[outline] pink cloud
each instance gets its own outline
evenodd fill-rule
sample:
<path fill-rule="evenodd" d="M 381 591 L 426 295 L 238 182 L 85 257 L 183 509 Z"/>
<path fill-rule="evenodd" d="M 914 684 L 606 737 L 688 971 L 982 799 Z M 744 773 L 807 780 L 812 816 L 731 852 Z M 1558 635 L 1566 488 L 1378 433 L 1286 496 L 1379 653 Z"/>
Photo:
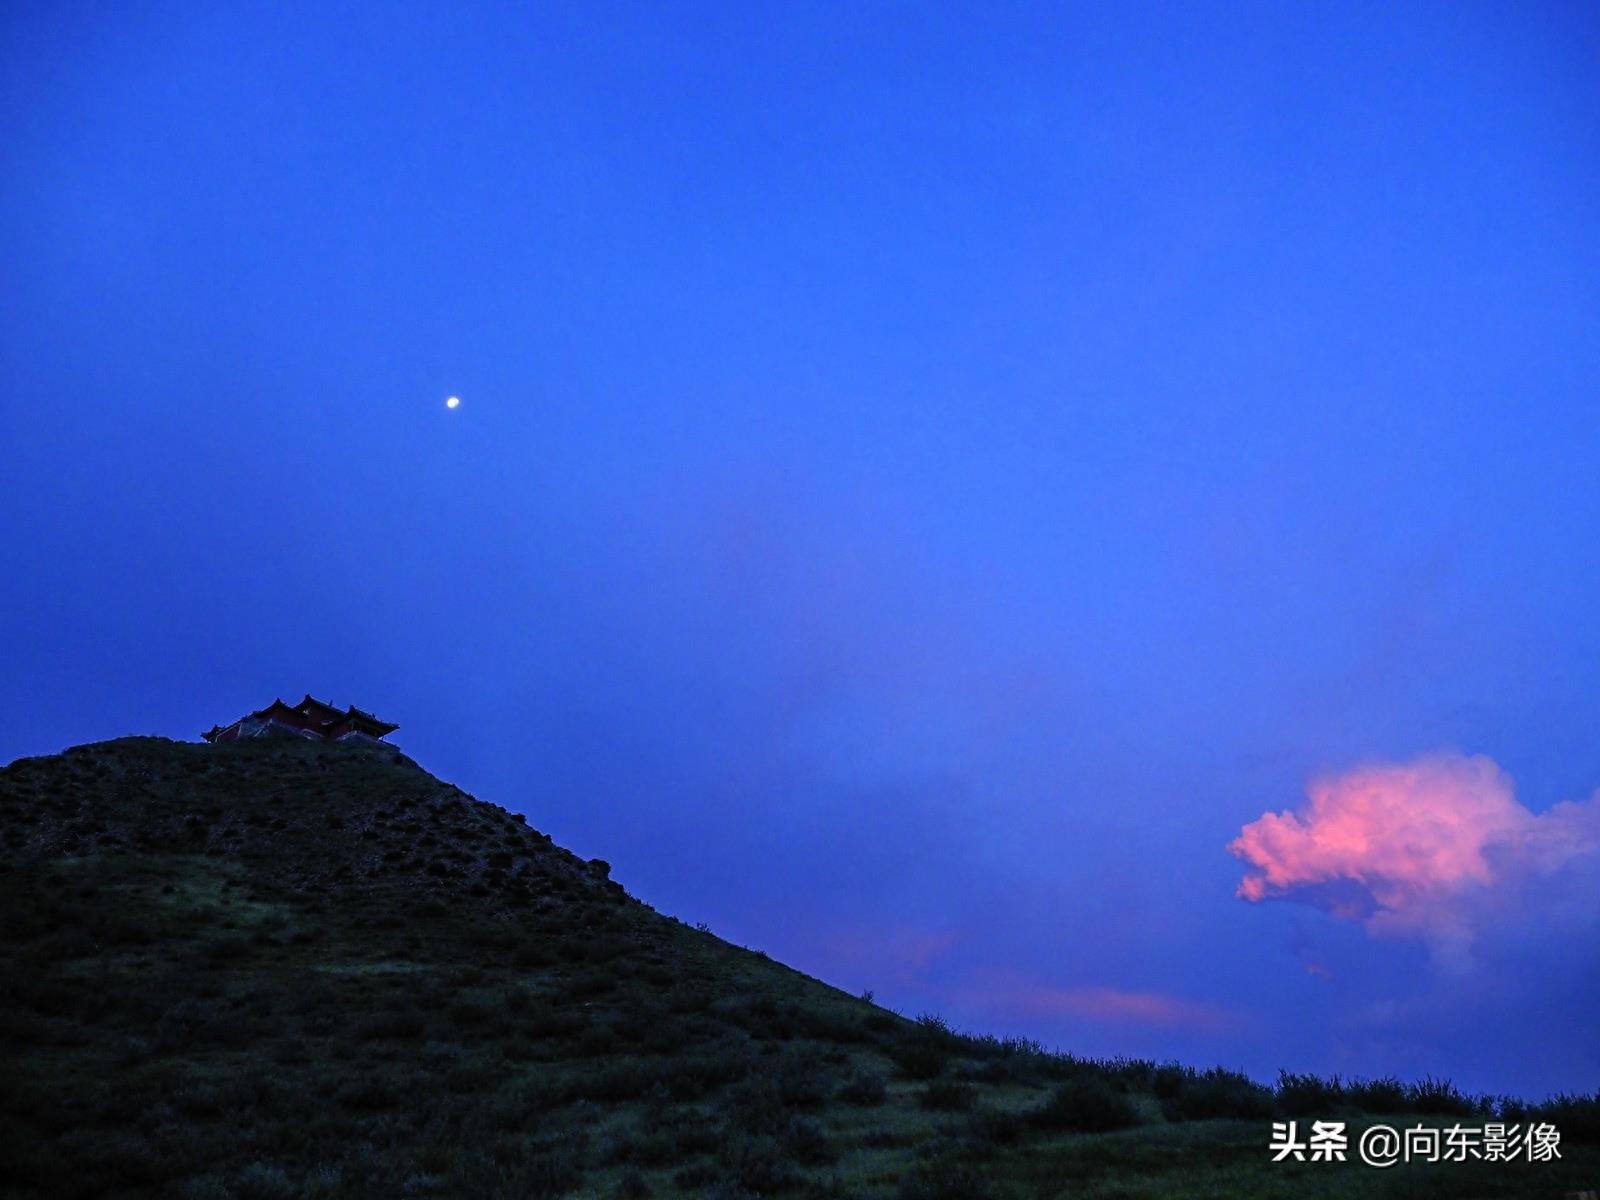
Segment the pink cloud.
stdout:
<path fill-rule="evenodd" d="M 1235 1016 L 1227 1010 L 1157 992 L 1128 991 L 1102 986 L 1055 987 L 1026 981 L 1014 981 L 986 990 L 980 995 L 968 995 L 966 999 L 1026 1017 L 1072 1016 L 1092 1021 L 1207 1030 L 1223 1029 L 1235 1023 Z"/>
<path fill-rule="evenodd" d="M 1023 998 L 1027 1007 L 1041 1013 L 1066 1013 L 1095 1020 L 1125 1022 L 1170 1027 L 1216 1028 L 1227 1023 L 1227 1015 L 1222 1010 L 1160 993 L 1123 991 L 1105 987 L 1076 987 L 1060 989 L 1039 988 Z"/>
<path fill-rule="evenodd" d="M 1241 881 L 1237 894 L 1251 903 L 1282 896 L 1314 904 L 1339 917 L 1361 921 L 1373 934 L 1409 933 L 1464 950 L 1478 922 L 1520 895 L 1528 883 L 1548 877 L 1574 860 L 1600 852 L 1600 795 L 1582 803 L 1565 802 L 1537 815 L 1516 800 L 1512 781 L 1489 757 L 1440 754 L 1401 764 L 1370 765 L 1314 781 L 1307 788 L 1309 805 L 1296 812 L 1268 813 L 1246 826 L 1227 849 L 1255 869 Z"/>

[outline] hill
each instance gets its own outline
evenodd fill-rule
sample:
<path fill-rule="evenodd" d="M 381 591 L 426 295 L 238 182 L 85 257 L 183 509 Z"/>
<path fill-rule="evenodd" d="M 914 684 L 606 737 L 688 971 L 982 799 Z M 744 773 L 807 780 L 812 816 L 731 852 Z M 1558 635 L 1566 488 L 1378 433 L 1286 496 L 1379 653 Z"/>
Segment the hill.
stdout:
<path fill-rule="evenodd" d="M 568 853 L 514 815 L 439 781 L 394 751 L 280 739 L 210 746 L 131 737 L 16 762 L 0 773 L 0 1045 L 0 1191 L 11 1197 L 176 1196 L 197 1200 L 345 1197 L 744 1196 L 949 1198 L 1201 1196 L 1556 1195 L 1600 1182 L 1594 1099 L 1562 1101 L 1539 1111 L 1562 1128 L 1564 1160 L 1551 1164 L 1448 1164 L 1380 1172 L 1356 1164 L 1272 1163 L 1266 1147 L 1273 1117 L 1369 1119 L 1381 1111 L 1435 1124 L 1483 1118 L 1486 1106 L 1442 1086 L 1287 1079 L 1274 1091 L 1233 1073 L 1135 1061 L 1089 1062 L 1023 1042 L 957 1034 L 933 1016 L 911 1021 L 669 917 L 628 896 L 603 863 Z"/>

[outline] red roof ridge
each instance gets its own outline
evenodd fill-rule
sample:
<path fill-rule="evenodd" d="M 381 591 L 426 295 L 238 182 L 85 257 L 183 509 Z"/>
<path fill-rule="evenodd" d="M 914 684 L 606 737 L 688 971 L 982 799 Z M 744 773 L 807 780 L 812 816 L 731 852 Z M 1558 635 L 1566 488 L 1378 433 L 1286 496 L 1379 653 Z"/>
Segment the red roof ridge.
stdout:
<path fill-rule="evenodd" d="M 249 713 L 226 726 L 216 725 L 202 734 L 205 741 L 232 740 L 239 736 L 239 726 L 252 718 L 271 722 L 275 714 L 282 714 L 278 724 L 299 730 L 308 735 L 336 740 L 351 733 L 359 733 L 376 738 L 381 738 L 399 728 L 398 724 L 382 720 L 374 714 L 350 705 L 343 711 L 328 703 L 318 700 L 308 692 L 298 706 L 290 706 L 277 696 L 271 704 Z M 232 730 L 235 738 L 224 738 Z"/>

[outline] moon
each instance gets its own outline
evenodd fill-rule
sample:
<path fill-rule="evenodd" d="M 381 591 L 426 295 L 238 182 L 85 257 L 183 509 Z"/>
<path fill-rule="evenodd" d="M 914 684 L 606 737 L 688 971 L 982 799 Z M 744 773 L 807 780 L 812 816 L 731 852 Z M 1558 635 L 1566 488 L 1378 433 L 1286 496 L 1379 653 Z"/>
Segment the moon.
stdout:
<path fill-rule="evenodd" d="M 445 406 L 449 409 L 455 409 L 459 407 L 461 402 L 459 396 L 451 395 L 445 401 Z"/>

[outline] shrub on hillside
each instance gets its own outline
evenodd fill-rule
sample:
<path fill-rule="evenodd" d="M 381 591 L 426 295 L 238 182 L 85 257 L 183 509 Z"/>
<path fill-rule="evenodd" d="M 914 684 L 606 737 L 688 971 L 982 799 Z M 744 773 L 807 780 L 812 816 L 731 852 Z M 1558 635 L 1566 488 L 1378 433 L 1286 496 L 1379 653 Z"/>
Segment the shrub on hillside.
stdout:
<path fill-rule="evenodd" d="M 936 1080 L 929 1083 L 918 1097 L 919 1106 L 925 1110 L 944 1112 L 958 1112 L 970 1110 L 977 1100 L 976 1090 L 972 1085 L 955 1080 Z"/>
<path fill-rule="evenodd" d="M 1099 1132 L 1125 1128 L 1139 1123 L 1138 1113 L 1126 1095 L 1118 1091 L 1105 1079 L 1085 1074 L 1057 1086 L 1046 1101 L 1029 1115 L 1031 1122 L 1042 1129 Z"/>
<path fill-rule="evenodd" d="M 1392 1076 L 1374 1080 L 1353 1081 L 1345 1086 L 1345 1094 L 1351 1104 L 1367 1112 L 1383 1114 L 1392 1114 L 1406 1111 L 1409 1105 L 1406 1087 Z"/>
<path fill-rule="evenodd" d="M 1007 1110 L 980 1108 L 971 1115 L 969 1127 L 971 1136 L 979 1141 L 1000 1145 L 1010 1145 L 1020 1140 L 1025 1128 L 1025 1122 L 1020 1114 Z"/>
<path fill-rule="evenodd" d="M 664 1084 L 671 1098 L 679 1101 L 696 1099 L 721 1086 L 741 1079 L 748 1073 L 749 1065 L 746 1059 L 735 1053 L 700 1053 L 696 1054 L 671 1056 L 664 1060 Z"/>
<path fill-rule="evenodd" d="M 826 1071 L 823 1061 L 814 1054 L 792 1054 L 786 1057 L 777 1074 L 777 1085 L 781 1100 L 785 1107 L 802 1110 L 813 1110 L 825 1104 L 834 1091 L 833 1077 Z"/>
<path fill-rule="evenodd" d="M 1271 1116 L 1276 1110 L 1272 1091 L 1239 1073 L 1221 1068 L 1213 1068 L 1186 1081 L 1180 1093 L 1162 1102 L 1162 1109 L 1168 1120 L 1181 1121 L 1221 1118 L 1232 1119 L 1261 1119 Z"/>
<path fill-rule="evenodd" d="M 1311 1074 L 1296 1074 L 1281 1070 L 1276 1092 L 1278 1108 L 1283 1114 L 1293 1117 L 1326 1117 L 1346 1101 L 1346 1090 L 1337 1075 L 1327 1080 Z"/>
<path fill-rule="evenodd" d="M 867 1070 L 860 1070 L 840 1089 L 838 1098 L 847 1103 L 865 1106 L 880 1106 L 885 1100 L 887 1089 L 885 1081 L 881 1075 Z"/>
<path fill-rule="evenodd" d="M 1168 1100 L 1177 1097 L 1194 1077 L 1196 1073 L 1193 1069 L 1176 1063 L 1167 1063 L 1156 1068 L 1150 1080 L 1151 1090 L 1159 1100 Z"/>
<path fill-rule="evenodd" d="M 896 1029 L 896 1019 L 892 1014 L 882 1011 L 874 1011 L 868 1013 L 862 1020 L 862 1028 L 869 1033 L 886 1033 Z"/>
<path fill-rule="evenodd" d="M 890 1055 L 903 1077 L 914 1080 L 932 1080 L 943 1073 L 948 1057 L 948 1052 L 943 1046 L 919 1039 L 896 1046 L 890 1050 Z"/>
<path fill-rule="evenodd" d="M 724 1109 L 727 1123 L 733 1128 L 752 1135 L 776 1135 L 786 1128 L 790 1116 L 774 1080 L 760 1075 L 752 1075 L 733 1087 L 724 1099 Z"/>
<path fill-rule="evenodd" d="M 1430 1076 L 1419 1082 L 1411 1084 L 1407 1089 L 1407 1098 L 1411 1108 L 1418 1113 L 1465 1116 L 1479 1112 L 1481 1105 L 1464 1095 L 1448 1080 L 1436 1079 Z"/>
<path fill-rule="evenodd" d="M 1600 1143 L 1600 1089 L 1591 1095 L 1561 1094 L 1543 1103 L 1531 1106 L 1527 1111 L 1527 1120 L 1552 1123 L 1559 1130 L 1564 1141 L 1592 1143 Z"/>

